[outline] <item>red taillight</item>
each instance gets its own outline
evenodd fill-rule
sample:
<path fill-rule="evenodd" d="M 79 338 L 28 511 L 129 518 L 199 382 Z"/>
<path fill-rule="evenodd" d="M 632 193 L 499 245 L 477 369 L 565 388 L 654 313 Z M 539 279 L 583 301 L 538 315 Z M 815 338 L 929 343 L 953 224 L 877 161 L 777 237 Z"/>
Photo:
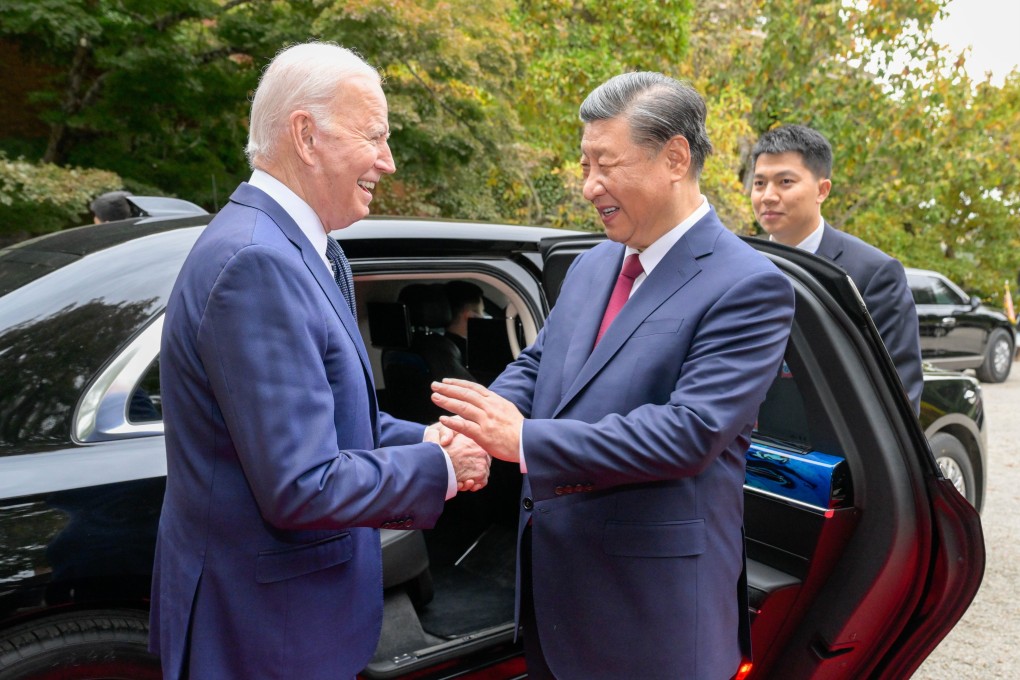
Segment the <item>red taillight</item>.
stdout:
<path fill-rule="evenodd" d="M 737 672 L 733 679 L 734 680 L 745 680 L 750 674 L 753 666 L 752 662 L 743 662 L 739 667 Z"/>

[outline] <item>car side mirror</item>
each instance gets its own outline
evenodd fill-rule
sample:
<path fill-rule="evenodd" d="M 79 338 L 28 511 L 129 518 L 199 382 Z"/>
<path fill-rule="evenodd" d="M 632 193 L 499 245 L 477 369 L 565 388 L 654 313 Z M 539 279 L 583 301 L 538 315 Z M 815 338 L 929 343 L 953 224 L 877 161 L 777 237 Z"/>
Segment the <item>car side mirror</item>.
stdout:
<path fill-rule="evenodd" d="M 981 306 L 982 303 L 980 298 L 976 296 L 970 296 L 969 303 L 972 310 L 976 309 Z"/>

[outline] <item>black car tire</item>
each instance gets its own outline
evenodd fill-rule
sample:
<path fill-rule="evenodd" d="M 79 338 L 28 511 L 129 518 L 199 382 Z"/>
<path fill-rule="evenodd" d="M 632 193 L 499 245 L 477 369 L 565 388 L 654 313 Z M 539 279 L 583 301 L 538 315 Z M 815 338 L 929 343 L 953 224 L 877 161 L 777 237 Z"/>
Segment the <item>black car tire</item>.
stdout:
<path fill-rule="evenodd" d="M 1013 359 L 1013 344 L 1008 335 L 1002 328 L 992 330 L 985 352 L 985 359 L 981 366 L 977 368 L 976 375 L 981 382 L 996 383 L 1005 381 L 1009 375 Z"/>
<path fill-rule="evenodd" d="M 977 502 L 976 494 L 977 490 L 973 466 L 964 445 L 955 437 L 948 433 L 940 432 L 933 435 L 930 440 L 930 445 L 936 461 L 942 471 L 944 477 L 955 485 L 958 491 L 975 507 Z"/>
<path fill-rule="evenodd" d="M 0 639 L 0 680 L 157 680 L 162 677 L 159 659 L 147 651 L 148 621 L 145 612 L 104 610 L 75 612 L 37 620 L 5 631 Z"/>

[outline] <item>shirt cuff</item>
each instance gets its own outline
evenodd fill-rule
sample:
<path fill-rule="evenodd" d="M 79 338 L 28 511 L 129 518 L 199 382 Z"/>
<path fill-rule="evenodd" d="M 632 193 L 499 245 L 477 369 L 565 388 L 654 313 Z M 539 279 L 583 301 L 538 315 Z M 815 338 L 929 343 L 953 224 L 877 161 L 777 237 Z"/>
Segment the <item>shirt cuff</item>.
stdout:
<path fill-rule="evenodd" d="M 449 500 L 458 494 L 456 477 L 451 459 L 448 453 L 443 448 L 444 458 L 448 473 L 448 485 L 445 500 Z"/>
<path fill-rule="evenodd" d="M 523 439 L 524 420 L 521 424 L 521 429 L 519 435 L 519 459 L 520 469 L 523 475 L 527 473 L 527 467 L 524 454 Z"/>
<path fill-rule="evenodd" d="M 446 490 L 445 500 L 449 500 L 455 496 L 458 492 L 456 475 L 453 467 L 452 460 L 444 448 L 441 445 L 440 447 L 443 452 L 448 475 L 447 492 Z M 427 426 L 423 432 L 422 438 L 423 442 L 427 432 L 428 428 Z"/>

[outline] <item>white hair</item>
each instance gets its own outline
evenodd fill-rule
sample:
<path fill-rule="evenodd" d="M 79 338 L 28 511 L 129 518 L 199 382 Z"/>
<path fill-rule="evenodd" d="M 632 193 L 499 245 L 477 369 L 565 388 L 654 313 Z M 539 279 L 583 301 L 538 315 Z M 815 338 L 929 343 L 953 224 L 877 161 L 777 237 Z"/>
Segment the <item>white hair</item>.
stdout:
<path fill-rule="evenodd" d="M 290 114 L 297 110 L 306 110 L 316 123 L 328 132 L 333 127 L 332 110 L 339 89 L 348 78 L 369 76 L 377 82 L 381 81 L 379 73 L 352 50 L 327 42 L 309 42 L 288 47 L 279 52 L 264 71 L 252 100 L 246 156 L 252 169 L 263 165 L 274 157 L 277 146 L 287 127 Z"/>

